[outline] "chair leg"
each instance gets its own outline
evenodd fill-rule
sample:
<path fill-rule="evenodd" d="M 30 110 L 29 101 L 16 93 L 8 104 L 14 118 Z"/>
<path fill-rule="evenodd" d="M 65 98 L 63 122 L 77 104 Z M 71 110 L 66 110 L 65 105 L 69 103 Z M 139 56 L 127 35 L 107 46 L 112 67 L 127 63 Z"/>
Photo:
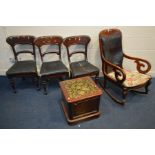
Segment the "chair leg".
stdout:
<path fill-rule="evenodd" d="M 69 76 L 69 73 L 67 73 L 65 77 L 67 81 L 70 77 Z"/>
<path fill-rule="evenodd" d="M 105 89 L 106 89 L 107 81 L 106 77 L 104 75 L 104 80 L 103 84 Z"/>
<path fill-rule="evenodd" d="M 123 88 L 122 96 L 123 98 L 123 105 L 126 101 L 126 98 L 128 93 L 127 88 Z"/>
<path fill-rule="evenodd" d="M 9 78 L 11 87 L 12 87 L 14 93 L 17 93 L 15 83 L 15 79 L 13 78 Z"/>
<path fill-rule="evenodd" d="M 70 73 L 69 78 L 72 79 L 73 77 L 71 70 Z"/>
<path fill-rule="evenodd" d="M 40 90 L 40 78 L 37 76 L 35 76 L 34 79 L 35 84 L 38 91 Z"/>
<path fill-rule="evenodd" d="M 145 93 L 148 94 L 149 89 L 148 88 L 151 83 L 151 81 L 148 81 L 148 82 L 145 87 Z"/>
<path fill-rule="evenodd" d="M 42 84 L 44 92 L 44 95 L 47 95 L 47 79 L 42 79 Z"/>
<path fill-rule="evenodd" d="M 99 73 L 95 75 L 95 83 L 98 83 L 99 77 Z"/>

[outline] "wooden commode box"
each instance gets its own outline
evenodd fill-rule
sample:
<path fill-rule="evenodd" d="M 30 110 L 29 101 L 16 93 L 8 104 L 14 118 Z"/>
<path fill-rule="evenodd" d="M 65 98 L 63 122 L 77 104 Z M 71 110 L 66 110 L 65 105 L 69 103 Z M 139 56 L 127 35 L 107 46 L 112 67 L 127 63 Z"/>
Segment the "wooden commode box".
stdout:
<path fill-rule="evenodd" d="M 63 110 L 67 119 L 68 123 L 74 123 L 83 120 L 96 117 L 100 115 L 99 108 L 100 101 L 100 97 L 102 93 L 102 90 L 98 88 L 98 87 L 93 80 L 89 77 L 81 77 L 83 78 L 78 78 L 64 81 L 60 82 L 60 86 L 62 93 L 63 98 L 62 99 L 62 104 Z"/>

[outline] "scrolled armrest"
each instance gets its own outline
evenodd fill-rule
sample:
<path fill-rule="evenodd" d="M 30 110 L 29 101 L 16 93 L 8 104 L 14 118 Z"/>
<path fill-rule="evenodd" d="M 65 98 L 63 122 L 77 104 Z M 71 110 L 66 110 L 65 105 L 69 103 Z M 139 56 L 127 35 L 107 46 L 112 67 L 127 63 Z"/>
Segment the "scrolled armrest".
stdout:
<path fill-rule="evenodd" d="M 114 71 L 115 78 L 118 83 L 121 84 L 125 81 L 126 77 L 126 75 L 123 69 L 118 66 L 115 65 L 111 63 L 105 59 L 104 58 L 104 63 L 105 67 L 108 67 L 112 68 L 113 72 Z M 111 78 L 107 73 L 105 69 L 106 68 L 103 69 L 104 75 L 105 75 L 109 77 L 110 78 Z"/>
<path fill-rule="evenodd" d="M 136 57 L 133 57 L 126 55 L 124 52 L 123 56 L 128 59 L 133 60 L 135 60 L 133 61 L 137 64 L 137 68 L 136 66 L 138 72 L 144 74 L 148 73 L 150 71 L 151 67 L 151 65 L 147 60 Z"/>

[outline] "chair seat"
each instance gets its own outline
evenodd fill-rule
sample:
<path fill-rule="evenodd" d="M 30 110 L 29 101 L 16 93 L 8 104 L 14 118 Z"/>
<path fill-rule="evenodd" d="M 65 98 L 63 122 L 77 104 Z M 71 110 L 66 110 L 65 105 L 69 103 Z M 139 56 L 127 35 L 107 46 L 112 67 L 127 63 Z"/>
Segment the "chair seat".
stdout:
<path fill-rule="evenodd" d="M 42 64 L 40 72 L 41 76 L 54 75 L 55 74 L 68 73 L 68 70 L 66 66 L 60 61 L 53 61 L 51 62 L 45 62 Z"/>
<path fill-rule="evenodd" d="M 99 74 L 99 69 L 95 66 L 91 64 L 87 61 L 79 61 L 77 62 L 72 62 L 70 66 L 71 68 L 72 76 L 75 77 L 79 77 L 85 75 L 91 74 L 95 75 Z"/>
<path fill-rule="evenodd" d="M 139 72 L 134 72 L 126 70 L 124 70 L 126 74 L 126 79 L 123 84 L 125 87 L 134 87 L 145 84 L 146 83 L 151 79 L 151 76 L 145 74 L 137 73 Z M 116 80 L 115 77 L 115 76 L 114 72 L 112 72 L 108 74 L 112 79 Z"/>
<path fill-rule="evenodd" d="M 11 65 L 11 69 L 10 67 L 6 73 L 7 75 L 11 75 L 24 74 L 28 74 L 35 73 L 33 74 L 37 73 L 36 62 L 32 60 L 28 60 L 30 61 L 20 61 L 16 62 L 12 67 Z"/>

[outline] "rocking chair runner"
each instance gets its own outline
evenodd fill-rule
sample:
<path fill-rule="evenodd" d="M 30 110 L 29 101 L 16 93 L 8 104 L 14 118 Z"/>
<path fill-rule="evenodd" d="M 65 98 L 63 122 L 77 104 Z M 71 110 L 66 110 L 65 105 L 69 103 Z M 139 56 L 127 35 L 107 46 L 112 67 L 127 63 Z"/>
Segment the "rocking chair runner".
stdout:
<path fill-rule="evenodd" d="M 104 77 L 104 83 L 100 85 L 102 85 L 105 91 L 112 99 L 118 103 L 123 104 L 125 103 L 128 92 L 130 90 L 134 91 L 138 93 L 147 94 L 148 92 L 148 86 L 150 85 L 151 81 L 151 76 L 147 75 L 151 68 L 151 64 L 146 60 L 139 58 L 129 56 L 124 53 L 123 54 L 122 45 L 122 34 L 120 30 L 116 29 L 111 29 L 109 30 L 104 30 L 99 33 L 99 37 L 100 51 L 102 63 L 102 69 Z M 122 89 L 122 94 L 123 100 L 120 100 L 112 95 L 106 88 L 107 80 L 111 81 L 112 82 Z M 122 65 L 123 61 L 123 58 L 128 58 L 126 59 L 132 60 L 136 63 L 138 72 L 134 72 L 130 71 L 124 69 Z M 143 92 L 135 90 L 136 89 L 143 88 L 141 87 L 145 87 L 145 91 Z"/>

